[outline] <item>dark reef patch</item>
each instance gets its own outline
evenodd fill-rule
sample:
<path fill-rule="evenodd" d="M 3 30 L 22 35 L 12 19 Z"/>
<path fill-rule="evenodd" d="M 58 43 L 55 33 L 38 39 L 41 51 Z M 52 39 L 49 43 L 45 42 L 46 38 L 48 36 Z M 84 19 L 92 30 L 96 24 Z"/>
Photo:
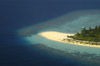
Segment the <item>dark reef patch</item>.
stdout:
<path fill-rule="evenodd" d="M 67 58 L 72 59 L 75 61 L 79 61 L 77 62 L 83 63 L 87 65 L 88 64 L 89 65 L 90 63 L 91 66 L 99 66 L 100 64 L 100 56 L 96 56 L 95 54 L 83 53 L 82 54 L 79 52 L 77 52 L 71 53 L 66 50 L 67 51 L 61 51 L 63 50 L 56 49 L 49 47 L 46 46 L 42 44 L 36 44 L 32 45 L 32 47 L 38 50 L 42 50 L 41 51 L 46 53 L 47 54 L 53 54 L 54 56 L 58 56 L 62 58 L 66 58 L 69 59 Z M 92 65 L 91 64 L 92 62 Z M 97 65 L 95 65 L 95 64 L 96 64 Z"/>

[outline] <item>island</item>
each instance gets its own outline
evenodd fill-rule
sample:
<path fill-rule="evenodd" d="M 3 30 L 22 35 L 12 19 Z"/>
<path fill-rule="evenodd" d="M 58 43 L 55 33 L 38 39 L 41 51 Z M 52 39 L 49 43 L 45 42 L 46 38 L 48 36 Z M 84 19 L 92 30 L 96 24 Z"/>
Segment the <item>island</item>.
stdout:
<path fill-rule="evenodd" d="M 84 26 L 81 31 L 76 33 L 75 35 L 71 36 L 67 36 L 68 38 L 67 39 L 63 39 L 63 41 L 66 41 L 76 43 L 87 45 L 92 45 L 90 46 L 94 45 L 92 46 L 96 45 L 100 45 L 100 26 L 96 26 L 93 28 L 91 27 L 90 26 L 87 30 Z"/>
<path fill-rule="evenodd" d="M 39 35 L 46 38 L 50 40 L 56 41 L 64 43 L 70 43 L 68 44 L 78 45 L 92 47 L 99 47 L 100 49 L 100 26 L 95 26 L 94 28 L 90 27 L 89 27 L 87 30 L 84 26 L 81 31 L 74 34 L 70 33 L 65 33 L 53 31 L 49 31 L 43 32 L 38 33 L 38 35 Z"/>

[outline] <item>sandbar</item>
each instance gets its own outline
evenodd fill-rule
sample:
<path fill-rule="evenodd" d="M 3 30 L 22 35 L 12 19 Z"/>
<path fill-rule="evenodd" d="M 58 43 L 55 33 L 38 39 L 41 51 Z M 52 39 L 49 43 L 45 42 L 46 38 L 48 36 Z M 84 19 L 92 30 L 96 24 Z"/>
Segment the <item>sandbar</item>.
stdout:
<path fill-rule="evenodd" d="M 47 39 L 59 42 L 73 44 L 74 45 L 78 45 L 92 47 L 96 47 L 100 48 L 100 45 L 94 45 L 82 43 L 78 42 L 74 42 L 74 40 L 72 41 L 68 41 L 63 39 L 70 39 L 70 38 L 66 36 L 72 36 L 76 34 L 69 33 L 65 33 L 53 31 L 47 31 L 45 32 L 41 32 L 37 34 Z"/>

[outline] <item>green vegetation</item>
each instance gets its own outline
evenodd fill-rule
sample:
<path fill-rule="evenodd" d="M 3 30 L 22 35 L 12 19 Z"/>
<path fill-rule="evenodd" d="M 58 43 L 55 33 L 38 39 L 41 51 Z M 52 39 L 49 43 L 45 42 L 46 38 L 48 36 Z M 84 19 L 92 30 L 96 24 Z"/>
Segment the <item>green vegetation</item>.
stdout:
<path fill-rule="evenodd" d="M 74 36 L 68 36 L 71 38 L 78 40 L 91 41 L 96 42 L 100 42 L 100 26 L 97 26 L 93 28 L 90 27 L 89 29 L 83 28 L 82 28 L 81 32 L 76 33 Z"/>

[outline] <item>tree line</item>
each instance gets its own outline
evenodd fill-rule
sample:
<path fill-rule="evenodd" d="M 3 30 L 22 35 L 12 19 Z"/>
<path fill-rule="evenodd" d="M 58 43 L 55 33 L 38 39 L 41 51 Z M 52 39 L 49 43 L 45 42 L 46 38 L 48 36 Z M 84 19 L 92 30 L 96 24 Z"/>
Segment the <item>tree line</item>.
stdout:
<path fill-rule="evenodd" d="M 74 36 L 69 36 L 75 39 L 88 41 L 100 42 L 100 26 L 95 26 L 94 28 L 90 27 L 89 28 L 89 29 L 84 28 L 86 27 L 82 28 L 82 30 L 81 31 L 76 33 Z"/>

